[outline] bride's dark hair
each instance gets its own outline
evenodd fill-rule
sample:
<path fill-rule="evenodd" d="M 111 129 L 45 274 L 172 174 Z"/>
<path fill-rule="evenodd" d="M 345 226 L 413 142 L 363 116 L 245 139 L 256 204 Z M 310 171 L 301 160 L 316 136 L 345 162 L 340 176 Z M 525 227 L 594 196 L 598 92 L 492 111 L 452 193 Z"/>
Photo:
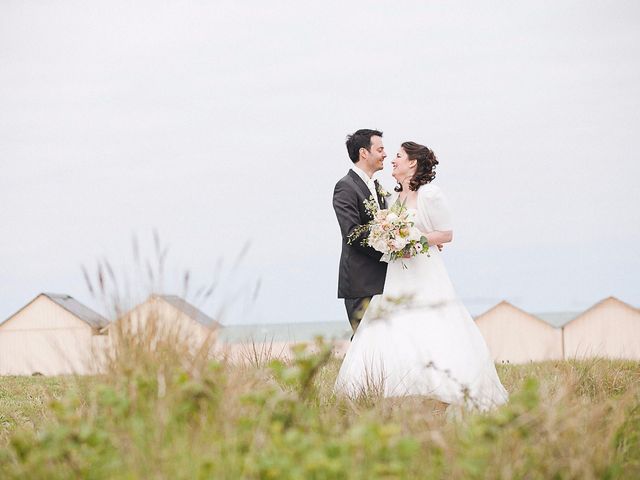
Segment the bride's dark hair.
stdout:
<path fill-rule="evenodd" d="M 435 172 L 436 166 L 439 163 L 433 151 L 425 146 L 409 141 L 401 144 L 402 149 L 406 152 L 409 160 L 417 160 L 417 166 L 416 171 L 409 183 L 409 190 L 416 191 L 420 186 L 431 182 L 435 177 Z M 399 183 L 395 191 L 402 191 L 402 187 Z"/>

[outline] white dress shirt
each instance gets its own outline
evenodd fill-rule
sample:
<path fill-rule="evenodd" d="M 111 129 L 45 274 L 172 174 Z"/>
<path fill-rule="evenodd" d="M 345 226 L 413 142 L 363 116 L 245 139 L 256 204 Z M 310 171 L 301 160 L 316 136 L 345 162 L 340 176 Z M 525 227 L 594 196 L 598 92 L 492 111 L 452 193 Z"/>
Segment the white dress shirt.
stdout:
<path fill-rule="evenodd" d="M 357 166 L 353 165 L 352 170 L 362 179 L 369 189 L 378 206 L 380 206 L 377 193 L 374 179 L 368 176 L 366 172 L 365 172 Z"/>

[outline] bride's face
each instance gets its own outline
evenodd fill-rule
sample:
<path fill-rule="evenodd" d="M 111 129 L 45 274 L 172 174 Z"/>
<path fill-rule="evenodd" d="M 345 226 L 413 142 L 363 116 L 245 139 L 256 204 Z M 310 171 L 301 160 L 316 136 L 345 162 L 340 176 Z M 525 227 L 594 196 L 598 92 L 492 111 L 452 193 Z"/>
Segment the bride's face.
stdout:
<path fill-rule="evenodd" d="M 392 161 L 392 176 L 399 182 L 401 182 L 408 177 L 412 176 L 416 170 L 417 161 L 409 159 L 407 154 L 403 148 L 401 147 L 396 156 Z"/>

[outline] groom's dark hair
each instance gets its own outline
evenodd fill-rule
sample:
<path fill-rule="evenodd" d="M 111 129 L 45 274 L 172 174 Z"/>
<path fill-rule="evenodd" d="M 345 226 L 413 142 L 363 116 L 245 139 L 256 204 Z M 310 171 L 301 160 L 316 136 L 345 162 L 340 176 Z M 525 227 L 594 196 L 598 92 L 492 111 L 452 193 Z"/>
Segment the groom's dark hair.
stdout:
<path fill-rule="evenodd" d="M 382 137 L 383 135 L 381 131 L 366 129 L 361 129 L 346 137 L 346 145 L 349 157 L 353 163 L 359 162 L 359 152 L 362 147 L 370 151 L 371 147 L 371 136 L 377 136 Z"/>

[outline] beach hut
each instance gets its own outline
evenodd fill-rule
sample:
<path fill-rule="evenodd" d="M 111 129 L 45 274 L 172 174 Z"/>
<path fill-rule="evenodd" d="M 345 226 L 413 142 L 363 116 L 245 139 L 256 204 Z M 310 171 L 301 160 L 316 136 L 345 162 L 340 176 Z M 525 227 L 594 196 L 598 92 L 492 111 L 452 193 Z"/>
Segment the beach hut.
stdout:
<path fill-rule="evenodd" d="M 94 373 L 98 367 L 94 351 L 101 348 L 105 337 L 100 334 L 100 330 L 107 324 L 106 319 L 70 296 L 63 294 L 41 293 L 17 312 L 0 324 L 0 375 L 50 375 Z"/>
<path fill-rule="evenodd" d="M 177 343 L 182 342 L 190 348 L 197 350 L 207 344 L 209 349 L 213 347 L 216 331 L 220 327 L 219 323 L 185 300 L 175 295 L 158 295 L 154 294 L 106 328 L 113 343 L 119 335 L 133 335 L 138 339 L 155 343 L 161 338 L 168 339 Z"/>
<path fill-rule="evenodd" d="M 640 310 L 614 297 L 607 297 L 576 317 L 564 327 L 564 341 L 565 359 L 576 358 L 601 357 L 627 359 L 640 359 Z"/>
<path fill-rule="evenodd" d="M 534 361 L 563 359 L 562 344 L 562 331 L 537 317 L 526 312 L 505 301 L 504 300 L 475 319 L 476 323 L 485 339 L 495 362 L 522 363 Z"/>

